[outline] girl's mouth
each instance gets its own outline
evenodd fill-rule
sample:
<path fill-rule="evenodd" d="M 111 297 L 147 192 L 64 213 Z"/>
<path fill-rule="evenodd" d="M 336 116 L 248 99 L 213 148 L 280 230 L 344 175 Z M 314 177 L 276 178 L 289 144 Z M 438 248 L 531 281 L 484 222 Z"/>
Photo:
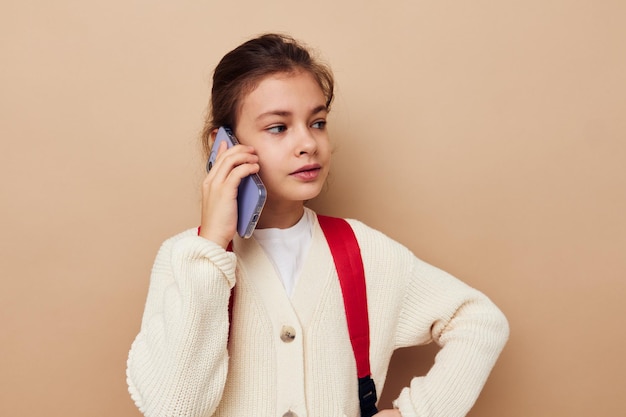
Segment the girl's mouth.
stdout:
<path fill-rule="evenodd" d="M 300 168 L 290 174 L 292 176 L 305 181 L 310 181 L 314 180 L 318 177 L 321 170 L 321 166 L 317 164 L 307 165 Z"/>

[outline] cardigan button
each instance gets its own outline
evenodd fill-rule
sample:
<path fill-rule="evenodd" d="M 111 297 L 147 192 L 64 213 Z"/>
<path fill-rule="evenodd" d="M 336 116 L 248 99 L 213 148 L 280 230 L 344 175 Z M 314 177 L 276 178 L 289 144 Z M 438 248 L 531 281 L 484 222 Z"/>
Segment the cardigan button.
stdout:
<path fill-rule="evenodd" d="M 297 417 L 297 414 L 290 410 L 288 411 L 282 415 L 284 416 L 282 417 Z"/>
<path fill-rule="evenodd" d="M 290 326 L 283 326 L 281 330 L 281 332 L 280 337 L 283 342 L 288 343 L 292 342 L 295 338 L 296 336 L 296 332 L 294 328 Z M 289 417 L 292 415 L 286 413 L 283 417 Z M 292 413 L 293 417 L 297 417 L 290 410 L 288 413 Z"/>

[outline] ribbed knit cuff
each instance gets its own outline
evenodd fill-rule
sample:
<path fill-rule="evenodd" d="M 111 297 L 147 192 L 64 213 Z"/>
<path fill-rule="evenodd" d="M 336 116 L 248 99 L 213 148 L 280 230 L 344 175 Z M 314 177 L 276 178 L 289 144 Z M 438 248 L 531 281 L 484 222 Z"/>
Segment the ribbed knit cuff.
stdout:
<path fill-rule="evenodd" d="M 414 411 L 413 406 L 411 402 L 410 391 L 408 387 L 405 387 L 401 392 L 399 397 L 393 401 L 393 406 L 398 409 L 403 417 L 419 417 Z"/>
<path fill-rule="evenodd" d="M 187 236 L 177 241 L 172 248 L 172 256 L 181 259 L 186 259 L 190 261 L 199 261 L 206 260 L 210 262 L 221 271 L 228 281 L 229 287 L 232 288 L 235 284 L 235 276 L 236 262 L 237 258 L 235 254 L 227 251 L 218 244 L 214 242 L 199 236 Z"/>

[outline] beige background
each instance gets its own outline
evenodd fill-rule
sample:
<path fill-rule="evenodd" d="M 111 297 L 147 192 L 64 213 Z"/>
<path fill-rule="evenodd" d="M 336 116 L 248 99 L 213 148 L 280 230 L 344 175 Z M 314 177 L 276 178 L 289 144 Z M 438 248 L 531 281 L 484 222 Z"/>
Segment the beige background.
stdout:
<path fill-rule="evenodd" d="M 447 270 L 490 295 L 511 320 L 512 336 L 471 416 L 624 416 L 626 279 L 626 4 L 623 0 L 405 1 L 229 2 L 152 1 L 2 0 L 0 4 L 0 178 L 2 234 L 0 245 L 2 287 L 0 294 L 0 416 L 139 416 L 127 395 L 124 377 L 126 353 L 139 325 L 151 264 L 162 239 L 198 223 L 199 188 L 203 167 L 198 138 L 208 96 L 210 73 L 220 56 L 250 36 L 265 31 L 287 31 L 318 49 L 335 70 L 338 89 L 330 127 L 336 147 L 334 171 L 327 191 L 313 206 L 328 213 L 359 218 L 404 243 L 420 257 Z M 435 351 L 432 347 L 398 352 L 382 402 L 387 405 L 411 376 L 427 369 Z"/>

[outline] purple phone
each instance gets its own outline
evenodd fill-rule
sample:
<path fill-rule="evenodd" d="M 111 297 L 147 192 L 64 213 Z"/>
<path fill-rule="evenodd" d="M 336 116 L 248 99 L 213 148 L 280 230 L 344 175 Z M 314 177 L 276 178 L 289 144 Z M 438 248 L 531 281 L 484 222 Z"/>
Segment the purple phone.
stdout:
<path fill-rule="evenodd" d="M 238 234 L 243 238 L 249 238 L 255 228 L 266 200 L 266 190 L 260 178 L 257 174 L 252 174 L 242 179 L 238 188 L 237 204 L 238 208 L 237 229 Z M 208 172 L 212 167 L 217 157 L 217 153 L 221 142 L 226 142 L 229 148 L 239 143 L 238 142 L 230 129 L 226 127 L 219 127 L 214 143 L 212 146 L 206 168 Z"/>

